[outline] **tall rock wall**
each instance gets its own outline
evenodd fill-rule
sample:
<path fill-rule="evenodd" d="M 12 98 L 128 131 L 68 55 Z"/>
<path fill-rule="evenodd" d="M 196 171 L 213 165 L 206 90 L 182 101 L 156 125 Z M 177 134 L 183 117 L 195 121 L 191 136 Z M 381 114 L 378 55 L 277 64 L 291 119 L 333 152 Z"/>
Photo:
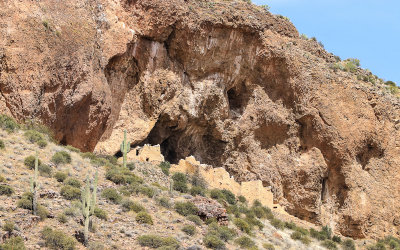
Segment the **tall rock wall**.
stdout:
<path fill-rule="evenodd" d="M 192 154 L 198 161 L 217 167 L 223 167 L 238 181 L 261 180 L 264 187 L 271 186 L 275 201 L 282 205 L 288 213 L 318 224 L 327 224 L 344 235 L 360 238 L 396 234 L 400 232 L 399 105 L 397 100 L 384 93 L 382 88 L 358 81 L 353 74 L 342 72 L 334 72 L 329 66 L 335 59 L 314 41 L 301 39 L 295 27 L 288 21 L 242 1 L 154 0 L 69 0 L 15 1 L 0 1 L 0 108 L 20 120 L 35 118 L 50 126 L 61 143 L 100 153 L 118 153 L 123 130 L 127 128 L 132 147 L 158 143 L 166 159 L 174 163 Z"/>

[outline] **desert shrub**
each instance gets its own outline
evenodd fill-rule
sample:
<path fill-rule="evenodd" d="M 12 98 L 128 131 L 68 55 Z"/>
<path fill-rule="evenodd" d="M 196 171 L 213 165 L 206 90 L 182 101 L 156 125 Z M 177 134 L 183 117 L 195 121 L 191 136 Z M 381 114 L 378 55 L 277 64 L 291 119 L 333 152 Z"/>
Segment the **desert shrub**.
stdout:
<path fill-rule="evenodd" d="M 238 218 L 242 215 L 241 214 L 239 210 L 239 207 L 236 205 L 229 205 L 226 210 L 227 210 L 227 213 L 232 214 L 236 217 Z"/>
<path fill-rule="evenodd" d="M 65 215 L 67 214 L 61 213 L 57 215 L 57 219 L 59 222 L 64 224 L 64 223 L 68 222 L 68 217 Z"/>
<path fill-rule="evenodd" d="M 14 192 L 13 188 L 12 187 L 5 184 L 0 184 L 0 195 L 2 195 L 11 196 Z"/>
<path fill-rule="evenodd" d="M 74 207 L 68 207 L 70 208 L 66 208 L 64 211 L 64 214 L 71 217 L 75 217 L 79 214 L 79 210 Z"/>
<path fill-rule="evenodd" d="M 197 225 L 200 226 L 202 223 L 202 221 L 200 217 L 196 215 L 190 214 L 192 215 L 189 215 L 185 218 L 190 221 L 191 221 Z"/>
<path fill-rule="evenodd" d="M 107 170 L 106 175 L 106 179 L 111 181 L 115 183 L 116 184 L 131 184 L 136 183 L 134 184 L 139 184 L 143 183 L 143 179 L 137 176 L 133 173 L 127 168 L 119 167 L 112 167 Z"/>
<path fill-rule="evenodd" d="M 191 178 L 191 182 L 192 186 L 199 187 L 205 189 L 207 188 L 207 183 L 205 179 L 201 176 L 199 170 L 197 169 L 194 174 Z"/>
<path fill-rule="evenodd" d="M 263 246 L 264 249 L 269 250 L 275 250 L 275 249 L 274 245 L 273 245 L 269 243 L 264 243 Z"/>
<path fill-rule="evenodd" d="M 310 233 L 311 237 L 312 237 L 320 241 L 322 241 L 328 239 L 327 234 L 325 232 L 314 230 L 316 229 L 310 228 Z"/>
<path fill-rule="evenodd" d="M 205 189 L 199 186 L 193 186 L 190 190 L 190 194 L 193 196 L 199 195 L 201 196 L 205 196 Z"/>
<path fill-rule="evenodd" d="M 160 206 L 167 208 L 170 208 L 171 206 L 171 205 L 170 201 L 168 197 L 162 197 L 158 199 L 157 202 Z"/>
<path fill-rule="evenodd" d="M 161 237 L 157 235 L 143 235 L 138 237 L 138 242 L 141 246 L 145 247 L 156 248 L 162 249 L 160 248 L 169 249 L 178 249 L 179 247 L 179 243 L 175 238 L 171 237 Z"/>
<path fill-rule="evenodd" d="M 135 219 L 136 221 L 137 222 L 141 224 L 148 224 L 153 225 L 153 221 L 151 216 L 146 212 L 144 211 L 142 211 L 137 214 Z"/>
<path fill-rule="evenodd" d="M 107 212 L 104 210 L 98 207 L 95 207 L 93 213 L 96 217 L 103 220 L 107 220 Z"/>
<path fill-rule="evenodd" d="M 295 231 L 297 231 L 301 233 L 301 234 L 306 236 L 310 234 L 308 230 L 304 228 L 297 226 L 296 225 Z"/>
<path fill-rule="evenodd" d="M 119 203 L 120 202 L 122 198 L 119 193 L 118 193 L 116 189 L 112 188 L 107 188 L 102 191 L 102 197 L 115 203 Z"/>
<path fill-rule="evenodd" d="M 22 237 L 18 236 L 19 237 L 12 237 L 6 240 L 5 240 L 4 244 L 0 244 L 0 249 L 3 250 L 25 250 L 26 248 L 24 244 L 24 241 Z"/>
<path fill-rule="evenodd" d="M 276 228 L 279 229 L 283 229 L 284 227 L 284 223 L 280 220 L 276 218 L 272 218 L 274 219 L 270 220 L 271 225 Z"/>
<path fill-rule="evenodd" d="M 326 235 L 327 239 L 331 239 L 332 235 L 332 230 L 331 228 L 327 226 L 323 226 L 321 231 L 319 232 L 322 234 Z"/>
<path fill-rule="evenodd" d="M 164 174 L 168 176 L 169 176 L 169 171 L 170 167 L 171 167 L 169 162 L 167 161 L 163 161 L 165 162 L 161 162 L 159 165 L 159 166 Z"/>
<path fill-rule="evenodd" d="M 5 144 L 4 144 L 3 140 L 0 139 L 0 149 L 4 149 L 5 148 Z"/>
<path fill-rule="evenodd" d="M 187 182 L 187 178 L 185 174 L 178 172 L 177 172 L 173 174 L 172 179 L 175 182 L 185 182 L 185 183 Z"/>
<path fill-rule="evenodd" d="M 38 170 L 41 175 L 44 176 L 51 177 L 52 171 L 52 167 L 49 167 L 51 166 L 44 164 L 42 164 L 38 166 Z"/>
<path fill-rule="evenodd" d="M 129 199 L 127 199 L 122 202 L 122 206 L 125 211 L 133 211 L 137 213 L 142 211 L 146 211 L 146 209 L 140 204 Z"/>
<path fill-rule="evenodd" d="M 79 149 L 74 147 L 70 145 L 68 145 L 64 147 L 72 152 L 78 153 L 81 151 Z"/>
<path fill-rule="evenodd" d="M 218 238 L 226 242 L 232 239 L 237 235 L 235 230 L 233 229 L 231 229 L 226 226 L 219 226 L 217 222 L 213 222 L 208 225 L 208 234 L 216 235 Z"/>
<path fill-rule="evenodd" d="M 81 188 L 81 181 L 75 178 L 71 178 L 73 177 L 66 179 L 64 182 L 65 185 L 67 185 L 78 188 Z"/>
<path fill-rule="evenodd" d="M 247 248 L 245 249 L 250 248 L 255 246 L 254 240 L 253 242 L 249 237 L 245 236 L 242 236 L 238 238 L 234 242 L 242 248 Z"/>
<path fill-rule="evenodd" d="M 71 155 L 66 151 L 58 151 L 60 152 L 56 152 L 52 157 L 51 161 L 55 164 L 57 165 L 62 164 L 67 164 L 71 163 Z"/>
<path fill-rule="evenodd" d="M 42 139 L 44 140 L 39 140 L 37 143 L 37 145 L 41 148 L 45 148 L 47 145 L 48 144 L 46 140 Z"/>
<path fill-rule="evenodd" d="M 67 174 L 67 173 L 60 171 L 59 171 L 55 173 L 54 178 L 59 182 L 64 182 L 66 179 L 68 175 Z"/>
<path fill-rule="evenodd" d="M 296 229 L 296 224 L 295 223 L 291 221 L 292 222 L 285 222 L 284 227 L 289 229 L 294 230 Z"/>
<path fill-rule="evenodd" d="M 0 176 L 0 183 L 5 183 L 6 182 L 6 178 L 1 175 Z"/>
<path fill-rule="evenodd" d="M 196 230 L 195 226 L 191 225 L 186 225 L 182 227 L 182 231 L 188 235 L 191 236 L 195 235 L 196 231 Z"/>
<path fill-rule="evenodd" d="M 321 244 L 323 246 L 328 249 L 332 250 L 333 249 L 337 249 L 336 243 L 334 241 L 327 239 L 328 240 L 324 240 Z"/>
<path fill-rule="evenodd" d="M 31 143 L 37 143 L 38 141 L 45 140 L 44 136 L 39 132 L 34 130 L 29 130 L 25 132 L 24 135 Z"/>
<path fill-rule="evenodd" d="M 238 228 L 239 229 L 244 232 L 249 234 L 251 232 L 251 228 L 249 224 L 244 220 L 240 218 L 235 218 L 233 222 Z"/>
<path fill-rule="evenodd" d="M 308 236 L 304 236 L 304 234 L 301 240 L 300 240 L 304 245 L 308 245 L 312 242 L 310 238 Z"/>
<path fill-rule="evenodd" d="M 221 191 L 223 195 L 225 200 L 230 204 L 232 205 L 236 204 L 236 196 L 230 191 L 226 189 L 224 189 Z"/>
<path fill-rule="evenodd" d="M 61 189 L 60 193 L 65 199 L 69 200 L 80 199 L 81 195 L 81 190 L 79 188 L 68 185 L 64 185 Z"/>
<path fill-rule="evenodd" d="M 210 190 L 210 196 L 211 198 L 216 200 L 223 199 L 224 199 L 224 196 L 221 190 L 217 189 L 214 189 Z"/>
<path fill-rule="evenodd" d="M 20 127 L 18 123 L 12 118 L 6 115 L 0 114 L 0 128 L 4 129 L 5 130 L 10 133 L 11 132 L 13 132 L 19 129 Z"/>
<path fill-rule="evenodd" d="M 208 218 L 204 221 L 206 225 L 209 225 L 213 223 L 217 223 L 218 222 L 216 218 L 212 217 L 210 218 Z"/>
<path fill-rule="evenodd" d="M 35 165 L 35 156 L 32 155 L 27 157 L 24 160 L 24 165 L 28 167 L 30 169 L 34 169 Z M 40 159 L 38 159 L 38 165 L 40 166 L 42 164 Z"/>
<path fill-rule="evenodd" d="M 44 240 L 45 244 L 45 246 L 51 249 L 60 249 L 71 250 L 76 249 L 75 244 L 76 246 L 76 242 L 75 239 L 69 236 L 68 236 L 61 231 L 55 230 L 49 227 L 45 227 L 41 232 L 42 239 Z"/>
<path fill-rule="evenodd" d="M 154 188 L 149 187 L 145 186 L 141 186 L 139 189 L 139 193 L 140 193 L 150 198 L 151 198 L 155 195 L 155 191 Z"/>
<path fill-rule="evenodd" d="M 198 208 L 191 202 L 176 202 L 174 207 L 177 213 L 184 216 L 193 215 L 197 215 L 198 211 Z"/>
<path fill-rule="evenodd" d="M 9 233 L 10 233 L 15 229 L 15 225 L 13 221 L 6 221 L 2 227 L 3 230 Z"/>
<path fill-rule="evenodd" d="M 345 250 L 355 250 L 356 248 L 353 240 L 351 239 L 347 239 L 343 241 L 342 244 L 342 249 Z"/>
<path fill-rule="evenodd" d="M 248 223 L 251 227 L 256 226 L 261 230 L 264 228 L 264 224 L 259 220 L 252 214 L 247 214 L 244 220 Z"/>
<path fill-rule="evenodd" d="M 38 205 L 37 208 L 37 214 L 40 218 L 42 220 L 46 220 L 44 219 L 48 218 L 49 214 L 50 214 L 48 210 L 43 206 L 42 205 Z"/>
<path fill-rule="evenodd" d="M 336 236 L 336 235 L 332 237 L 332 240 L 337 243 L 341 243 L 342 241 L 342 240 L 340 236 Z"/>
<path fill-rule="evenodd" d="M 31 210 L 33 209 L 32 206 L 33 206 L 32 201 L 33 203 L 33 194 L 30 192 L 24 192 L 20 200 L 18 200 L 17 205 L 20 208 Z"/>
<path fill-rule="evenodd" d="M 265 218 L 269 215 L 273 213 L 272 212 L 269 208 L 262 206 L 253 206 L 250 210 L 252 211 L 257 218 L 262 219 L 260 218 Z"/>
<path fill-rule="evenodd" d="M 188 191 L 188 187 L 186 182 L 178 182 L 174 181 L 173 184 L 173 189 L 182 193 L 187 193 Z"/>
<path fill-rule="evenodd" d="M 203 242 L 203 243 L 207 248 L 216 249 L 224 249 L 225 247 L 225 243 L 220 239 L 216 236 L 214 235 L 208 234 L 204 237 Z"/>
<path fill-rule="evenodd" d="M 246 198 L 242 195 L 240 195 L 239 197 L 238 195 L 238 200 L 242 203 L 246 203 L 247 202 Z"/>

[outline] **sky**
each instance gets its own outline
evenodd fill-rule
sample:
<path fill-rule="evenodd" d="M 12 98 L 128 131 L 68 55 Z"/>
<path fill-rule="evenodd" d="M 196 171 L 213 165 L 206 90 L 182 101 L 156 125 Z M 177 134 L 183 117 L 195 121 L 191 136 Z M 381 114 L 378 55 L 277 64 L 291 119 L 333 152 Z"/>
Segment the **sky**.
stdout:
<path fill-rule="evenodd" d="M 349 58 L 358 58 L 361 62 L 361 67 L 368 69 L 378 77 L 396 82 L 399 87 L 400 83 L 400 0 L 252 0 L 252 2 L 259 5 L 266 4 L 270 6 L 270 12 L 274 14 L 279 14 L 289 17 L 298 30 L 300 34 L 305 34 L 309 37 L 315 37 L 324 44 L 326 50 L 336 55 L 340 56 L 342 60 Z"/>

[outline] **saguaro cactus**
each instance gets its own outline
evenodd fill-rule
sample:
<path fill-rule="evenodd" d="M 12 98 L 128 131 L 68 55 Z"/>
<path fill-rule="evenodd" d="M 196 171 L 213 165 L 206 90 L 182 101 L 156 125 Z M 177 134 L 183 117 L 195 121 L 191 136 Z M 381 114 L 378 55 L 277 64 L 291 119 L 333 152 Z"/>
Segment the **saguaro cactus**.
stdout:
<path fill-rule="evenodd" d="M 131 149 L 130 146 L 130 142 L 127 141 L 127 132 L 128 131 L 124 130 L 124 139 L 122 143 L 121 144 L 121 151 L 123 154 L 123 167 L 126 167 L 127 161 L 127 153 L 129 153 Z"/>
<path fill-rule="evenodd" d="M 37 215 L 37 190 L 39 189 L 39 185 L 37 180 L 38 172 L 38 154 L 36 151 L 35 160 L 34 176 L 32 180 L 32 177 L 30 178 L 31 192 L 33 195 L 32 204 L 33 214 L 36 215 Z"/>
<path fill-rule="evenodd" d="M 82 193 L 82 212 L 84 220 L 84 243 L 86 247 L 88 245 L 89 227 L 91 223 L 91 217 L 94 213 L 95 206 L 96 204 L 97 194 L 98 172 L 97 170 L 95 176 L 95 177 L 93 182 L 90 182 L 89 177 L 87 175 L 85 188 Z M 91 192 L 91 190 L 90 185 L 92 183 L 93 188 Z"/>

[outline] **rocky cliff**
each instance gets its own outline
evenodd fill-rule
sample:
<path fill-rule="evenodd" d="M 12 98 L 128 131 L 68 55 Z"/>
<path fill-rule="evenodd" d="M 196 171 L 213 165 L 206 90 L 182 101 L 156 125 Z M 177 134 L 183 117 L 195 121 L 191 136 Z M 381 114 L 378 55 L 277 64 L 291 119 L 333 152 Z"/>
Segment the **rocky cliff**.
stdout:
<path fill-rule="evenodd" d="M 300 38 L 296 29 L 286 18 L 273 15 L 261 8 L 242 1 L 148 0 L 73 0 L 13 1 L 0 1 L 0 110 L 20 120 L 37 119 L 50 127 L 61 144 L 70 144 L 83 150 L 106 154 L 118 154 L 122 129 L 127 129 L 133 147 L 145 144 L 159 144 L 166 159 L 173 163 L 192 154 L 201 162 L 226 169 L 238 181 L 261 180 L 264 186 L 271 186 L 275 198 L 290 214 L 317 224 L 327 224 L 341 234 L 358 238 L 400 233 L 400 215 L 399 126 L 399 103 L 381 87 L 359 81 L 354 74 L 334 71 L 330 65 L 335 62 L 335 57 L 326 51 L 315 41 Z"/>

